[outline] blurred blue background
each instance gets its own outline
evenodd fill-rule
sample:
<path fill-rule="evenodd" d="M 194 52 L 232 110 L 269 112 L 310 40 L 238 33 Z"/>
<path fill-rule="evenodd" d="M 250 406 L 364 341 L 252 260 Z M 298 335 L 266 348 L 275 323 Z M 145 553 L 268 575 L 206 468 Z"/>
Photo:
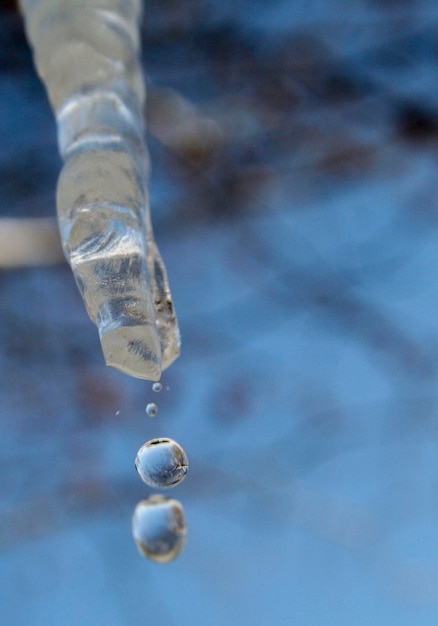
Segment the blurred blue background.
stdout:
<path fill-rule="evenodd" d="M 432 0 L 272 1 L 222 3 L 215 0 L 162 1 L 144 3 L 143 60 L 149 88 L 148 121 L 152 166 L 151 199 L 156 237 L 167 266 L 182 335 L 182 355 L 163 376 L 163 392 L 155 395 L 148 384 L 104 367 L 96 330 L 88 318 L 66 264 L 0 269 L 0 624 L 15 626 L 170 625 L 426 626 L 438 624 L 438 151 L 438 4 Z M 43 89 L 34 72 L 20 17 L 11 2 L 5 2 L 0 15 L 0 217 L 54 216 L 56 178 L 59 169 L 54 122 Z M 137 552 L 130 529 L 133 507 L 149 493 L 136 476 L 133 459 L 142 442 L 155 436 L 171 436 L 183 445 L 191 461 L 188 478 L 170 494 L 183 502 L 189 523 L 189 543 L 175 562 L 164 566 L 145 561 Z M 152 421 L 144 412 L 148 401 L 158 402 L 159 414 Z"/>

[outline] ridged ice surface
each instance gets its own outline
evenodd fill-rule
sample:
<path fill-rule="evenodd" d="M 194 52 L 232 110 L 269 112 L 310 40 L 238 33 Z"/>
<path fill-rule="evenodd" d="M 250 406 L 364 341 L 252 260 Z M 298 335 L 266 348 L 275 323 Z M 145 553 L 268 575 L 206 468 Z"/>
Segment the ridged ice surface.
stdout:
<path fill-rule="evenodd" d="M 89 315 L 98 328 L 106 363 L 139 378 L 158 380 L 162 372 L 179 354 L 180 339 L 165 268 L 154 239 L 150 218 L 147 186 L 148 178 L 148 156 L 144 141 L 143 111 L 145 88 L 138 57 L 139 40 L 138 25 L 141 2 L 136 0 L 22 0 L 21 5 L 38 72 L 44 83 L 57 120 L 59 148 L 64 161 L 57 192 L 57 208 L 63 249 L 72 269 Z"/>

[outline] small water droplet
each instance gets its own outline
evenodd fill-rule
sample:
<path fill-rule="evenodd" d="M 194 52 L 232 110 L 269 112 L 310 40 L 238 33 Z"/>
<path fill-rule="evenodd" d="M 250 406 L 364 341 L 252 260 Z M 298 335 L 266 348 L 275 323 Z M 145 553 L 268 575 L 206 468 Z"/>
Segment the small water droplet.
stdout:
<path fill-rule="evenodd" d="M 158 408 L 156 404 L 154 403 L 149 403 L 146 407 L 146 412 L 149 417 L 153 417 L 157 415 L 158 411 Z"/>
<path fill-rule="evenodd" d="M 115 414 L 115 416 L 119 416 L 121 412 L 120 410 L 117 410 Z"/>
<path fill-rule="evenodd" d="M 133 536 L 139 551 L 143 555 L 158 563 L 165 563 L 174 559 L 181 551 L 186 541 L 187 535 L 187 527 L 184 509 L 179 501 L 156 495 L 138 503 L 133 514 L 132 525 Z"/>
<path fill-rule="evenodd" d="M 174 440 L 167 438 L 157 438 L 146 442 L 138 451 L 135 461 L 135 467 L 141 479 L 149 486 L 158 488 L 171 487 L 183 480 L 187 473 L 188 469 L 188 459 L 182 447 Z"/>
<path fill-rule="evenodd" d="M 155 392 L 160 392 L 162 389 L 162 384 L 159 382 L 157 382 L 152 385 L 152 390 Z"/>

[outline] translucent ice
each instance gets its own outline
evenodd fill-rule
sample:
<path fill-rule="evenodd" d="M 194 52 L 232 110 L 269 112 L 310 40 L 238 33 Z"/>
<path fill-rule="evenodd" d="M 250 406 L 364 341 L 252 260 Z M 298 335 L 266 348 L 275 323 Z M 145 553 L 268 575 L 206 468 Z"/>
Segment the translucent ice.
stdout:
<path fill-rule="evenodd" d="M 148 195 L 148 157 L 144 139 L 143 111 L 145 88 L 138 57 L 139 43 L 138 23 L 141 5 L 139 0 L 21 0 L 28 37 L 33 47 L 36 67 L 45 85 L 57 120 L 59 149 L 65 163 L 58 182 L 57 203 L 58 217 L 63 247 L 90 316 L 97 326 L 105 359 L 108 364 L 139 378 L 158 380 L 162 371 L 179 355 L 180 339 L 165 268 L 155 243 L 150 219 Z"/>

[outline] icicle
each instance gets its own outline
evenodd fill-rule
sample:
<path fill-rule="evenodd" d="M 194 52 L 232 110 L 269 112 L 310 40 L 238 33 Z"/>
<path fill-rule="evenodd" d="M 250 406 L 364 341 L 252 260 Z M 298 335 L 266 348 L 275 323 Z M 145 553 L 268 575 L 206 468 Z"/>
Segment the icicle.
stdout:
<path fill-rule="evenodd" d="M 21 5 L 38 72 L 45 85 L 57 120 L 59 149 L 65 163 L 58 182 L 57 201 L 58 218 L 64 252 L 71 267 L 89 315 L 98 328 L 106 363 L 139 378 L 158 380 L 162 372 L 179 354 L 180 338 L 164 265 L 154 240 L 150 217 L 147 187 L 148 177 L 148 156 L 144 140 L 143 111 L 145 88 L 138 56 L 141 0 L 22 0 Z"/>

